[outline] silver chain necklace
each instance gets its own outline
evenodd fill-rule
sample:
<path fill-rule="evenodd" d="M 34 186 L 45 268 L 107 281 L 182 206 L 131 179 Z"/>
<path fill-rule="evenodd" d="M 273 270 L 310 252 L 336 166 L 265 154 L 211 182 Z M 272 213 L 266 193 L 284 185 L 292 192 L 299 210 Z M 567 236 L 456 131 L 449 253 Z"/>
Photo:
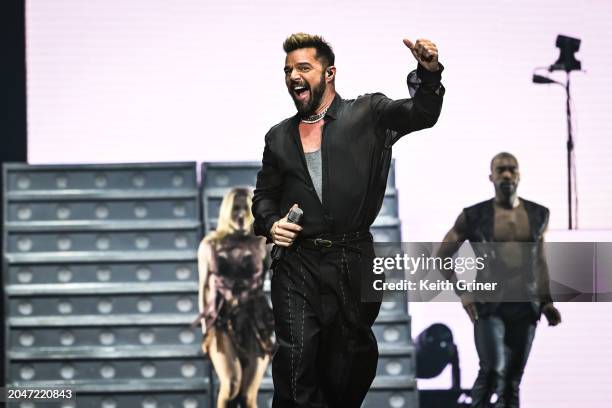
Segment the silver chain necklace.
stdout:
<path fill-rule="evenodd" d="M 301 119 L 302 122 L 308 124 L 312 124 L 317 122 L 323 119 L 326 113 L 329 108 L 329 106 L 328 105 L 321 113 L 309 116 Z"/>

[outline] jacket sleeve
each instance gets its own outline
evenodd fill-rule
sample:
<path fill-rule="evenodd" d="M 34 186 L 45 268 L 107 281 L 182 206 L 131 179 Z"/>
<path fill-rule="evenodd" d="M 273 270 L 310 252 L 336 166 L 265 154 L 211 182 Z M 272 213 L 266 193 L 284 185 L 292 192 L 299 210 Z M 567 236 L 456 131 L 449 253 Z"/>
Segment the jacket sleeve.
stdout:
<path fill-rule="evenodd" d="M 267 237 L 267 243 L 273 242 L 270 235 L 270 230 L 274 222 L 282 218 L 279 213 L 279 205 L 283 184 L 283 177 L 278 167 L 276 158 L 270 148 L 270 131 L 266 136 L 265 148 L 263 153 L 262 166 L 257 175 L 256 187 L 254 193 L 252 211 L 254 218 L 254 231 L 256 235 Z"/>
<path fill-rule="evenodd" d="M 445 90 L 441 83 L 441 74 L 444 68 L 441 64 L 438 72 L 430 72 L 419 64 L 416 70 L 409 74 L 407 80 L 409 91 L 412 98 L 393 100 L 380 93 L 373 94 L 370 101 L 372 110 L 379 126 L 394 132 L 391 139 L 390 144 L 394 143 L 402 136 L 414 131 L 432 127 L 437 121 L 441 111 Z"/>

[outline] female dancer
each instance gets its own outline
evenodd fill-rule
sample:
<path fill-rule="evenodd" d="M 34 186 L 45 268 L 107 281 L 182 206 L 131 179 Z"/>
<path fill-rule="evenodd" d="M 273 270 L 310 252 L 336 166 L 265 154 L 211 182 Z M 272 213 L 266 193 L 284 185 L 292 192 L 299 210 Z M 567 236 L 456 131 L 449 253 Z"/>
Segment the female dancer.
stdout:
<path fill-rule="evenodd" d="M 200 320 L 202 324 L 203 335 L 202 350 L 208 354 L 220 381 L 217 408 L 235 407 L 256 408 L 258 390 L 273 350 L 273 314 L 263 289 L 266 253 L 265 238 L 257 237 L 253 234 L 252 193 L 248 188 L 233 188 L 223 199 L 220 209 L 217 228 L 203 239 L 198 250 Z"/>

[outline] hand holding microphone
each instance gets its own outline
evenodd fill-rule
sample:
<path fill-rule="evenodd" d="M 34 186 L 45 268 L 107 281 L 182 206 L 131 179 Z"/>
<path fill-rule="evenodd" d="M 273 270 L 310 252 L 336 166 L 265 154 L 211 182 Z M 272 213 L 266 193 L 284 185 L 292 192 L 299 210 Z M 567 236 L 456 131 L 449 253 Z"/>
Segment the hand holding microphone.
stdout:
<path fill-rule="evenodd" d="M 274 244 L 271 254 L 272 258 L 272 263 L 271 268 L 274 269 L 277 264 L 284 256 L 285 248 L 290 247 L 293 243 L 298 234 L 303 228 L 299 225 L 302 221 L 303 211 L 299 208 L 297 204 L 294 204 L 286 216 L 282 219 L 274 223 L 270 231 Z"/>
<path fill-rule="evenodd" d="M 301 220 L 303 213 L 296 203 L 294 204 L 286 216 L 273 224 L 270 230 L 270 233 L 274 244 L 280 247 L 290 247 L 302 228 L 299 224 Z"/>

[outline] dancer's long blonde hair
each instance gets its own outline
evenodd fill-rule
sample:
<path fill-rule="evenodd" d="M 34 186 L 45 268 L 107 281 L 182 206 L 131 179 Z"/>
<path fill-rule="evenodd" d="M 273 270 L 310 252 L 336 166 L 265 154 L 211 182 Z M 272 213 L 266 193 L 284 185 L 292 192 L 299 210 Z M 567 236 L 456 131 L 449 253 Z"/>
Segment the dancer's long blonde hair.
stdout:
<path fill-rule="evenodd" d="M 246 196 L 247 214 L 245 218 L 245 229 L 248 233 L 252 233 L 253 231 L 254 218 L 251 211 L 253 194 L 251 189 L 247 187 L 235 187 L 228 192 L 223 199 L 220 208 L 218 220 L 216 229 L 205 236 L 205 241 L 216 244 L 235 231 L 232 225 L 232 211 L 236 197 L 239 196 Z"/>

